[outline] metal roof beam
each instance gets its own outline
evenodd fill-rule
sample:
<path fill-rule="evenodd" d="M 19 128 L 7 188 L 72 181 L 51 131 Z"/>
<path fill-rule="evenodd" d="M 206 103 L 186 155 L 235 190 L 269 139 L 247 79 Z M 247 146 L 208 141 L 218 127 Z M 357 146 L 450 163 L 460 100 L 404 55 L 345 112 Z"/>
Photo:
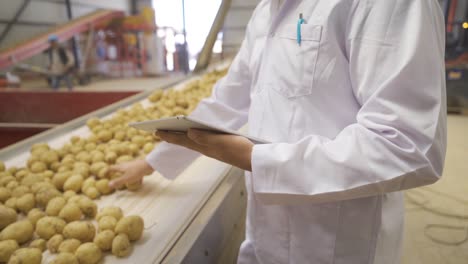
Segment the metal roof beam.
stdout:
<path fill-rule="evenodd" d="M 15 14 L 12 20 L 8 23 L 0 36 L 0 43 L 2 43 L 2 42 L 9 32 L 14 24 L 18 21 L 19 18 L 30 2 L 32 0 L 24 0 L 22 4 Z"/>

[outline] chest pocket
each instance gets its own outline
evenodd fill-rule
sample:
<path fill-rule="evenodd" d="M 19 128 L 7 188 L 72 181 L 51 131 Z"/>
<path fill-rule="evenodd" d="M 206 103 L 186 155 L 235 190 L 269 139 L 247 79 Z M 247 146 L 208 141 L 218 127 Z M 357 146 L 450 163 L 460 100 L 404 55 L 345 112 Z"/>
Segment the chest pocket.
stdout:
<path fill-rule="evenodd" d="M 287 24 L 280 28 L 276 35 L 272 40 L 269 52 L 267 69 L 268 76 L 266 77 L 271 87 L 279 93 L 288 98 L 303 96 L 311 94 L 313 90 L 314 78 L 315 70 L 317 62 L 322 32 L 322 25 L 302 24 L 301 31 L 301 43 L 297 44 L 297 37 L 296 24 Z"/>

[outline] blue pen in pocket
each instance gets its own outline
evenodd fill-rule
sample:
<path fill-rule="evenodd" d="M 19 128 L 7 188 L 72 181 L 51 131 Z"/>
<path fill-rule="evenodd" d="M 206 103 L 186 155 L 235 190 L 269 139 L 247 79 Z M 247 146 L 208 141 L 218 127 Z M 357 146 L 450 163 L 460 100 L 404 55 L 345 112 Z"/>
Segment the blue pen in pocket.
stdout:
<path fill-rule="evenodd" d="M 299 19 L 297 23 L 297 42 L 300 47 L 301 43 L 301 37 L 302 39 L 301 32 L 301 25 L 306 21 L 303 19 L 303 15 L 301 12 L 299 15 Z"/>

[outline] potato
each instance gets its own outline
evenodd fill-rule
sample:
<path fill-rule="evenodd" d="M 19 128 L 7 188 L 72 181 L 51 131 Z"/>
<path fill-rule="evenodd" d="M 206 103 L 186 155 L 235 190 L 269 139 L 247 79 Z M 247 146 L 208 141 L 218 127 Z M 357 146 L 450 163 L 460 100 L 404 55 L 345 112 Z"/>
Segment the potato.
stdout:
<path fill-rule="evenodd" d="M 15 210 L 15 213 L 17 209 L 16 205 L 17 199 L 16 197 L 12 197 L 5 202 L 5 206 L 14 210 Z"/>
<path fill-rule="evenodd" d="M 75 253 L 75 252 L 81 244 L 80 240 L 74 239 L 65 239 L 60 245 L 58 249 L 58 252 L 62 253 L 65 252 L 71 253 Z"/>
<path fill-rule="evenodd" d="M 114 230 L 116 226 L 117 222 L 117 220 L 112 216 L 102 216 L 98 222 L 99 231 L 110 230 Z"/>
<path fill-rule="evenodd" d="M 123 234 L 119 234 L 113 239 L 112 244 L 112 254 L 118 257 L 124 257 L 128 256 L 131 252 L 132 248 L 132 246 L 127 235 L 122 233 Z"/>
<path fill-rule="evenodd" d="M 14 197 L 18 198 L 24 195 L 25 194 L 30 193 L 30 191 L 31 191 L 29 187 L 20 185 L 14 189 L 13 189 L 12 193 L 12 197 Z"/>
<path fill-rule="evenodd" d="M 98 178 L 102 178 L 100 179 L 108 177 L 109 172 L 109 168 L 107 167 L 103 167 L 105 168 L 101 168 L 97 174 Z"/>
<path fill-rule="evenodd" d="M 78 204 L 80 200 L 84 197 L 86 196 L 80 195 L 75 195 L 77 196 L 70 197 L 68 201 L 66 202 L 70 203 L 74 203 Z"/>
<path fill-rule="evenodd" d="M 52 253 L 57 253 L 60 245 L 63 241 L 64 239 L 63 235 L 59 234 L 56 234 L 49 239 L 47 243 L 47 249 Z"/>
<path fill-rule="evenodd" d="M 26 176 L 30 174 L 30 172 L 26 169 L 22 169 L 18 170 L 15 174 L 15 176 L 18 181 L 22 181 Z"/>
<path fill-rule="evenodd" d="M 78 205 L 80 209 L 86 217 L 93 218 L 96 216 L 97 212 L 97 205 L 92 200 L 87 197 L 84 197 L 84 196 L 78 201 Z"/>
<path fill-rule="evenodd" d="M 79 264 L 78 260 L 77 259 L 74 254 L 66 252 L 62 253 L 60 253 L 49 263 L 52 264 Z"/>
<path fill-rule="evenodd" d="M 47 178 L 46 180 L 45 178 L 43 182 L 34 183 L 31 187 L 31 191 L 35 194 L 37 194 L 38 191 L 43 188 L 55 188 L 55 187 L 51 182 L 47 182 Z"/>
<path fill-rule="evenodd" d="M 7 263 L 10 257 L 19 247 L 18 243 L 14 240 L 3 240 L 5 241 L 0 241 L 0 263 Z"/>
<path fill-rule="evenodd" d="M 0 233 L 0 241 L 3 240 L 7 240 L 11 239 L 15 240 L 20 244 L 24 243 L 32 239 L 33 233 L 33 225 L 27 220 L 22 220 L 11 224 L 4 228 Z"/>
<path fill-rule="evenodd" d="M 17 250 L 16 250 L 10 258 L 8 264 L 25 264 L 23 263 L 32 264 L 41 264 L 42 260 L 42 253 L 40 249 L 36 248 L 21 248 Z"/>
<path fill-rule="evenodd" d="M 36 239 L 32 241 L 29 245 L 29 247 L 33 248 L 37 248 L 41 250 L 41 252 L 44 252 L 46 250 L 47 246 L 46 244 L 47 244 L 46 240 L 42 239 Z"/>
<path fill-rule="evenodd" d="M 106 162 L 111 164 L 115 162 L 118 156 L 117 155 L 115 152 L 107 152 L 105 155 L 105 160 Z"/>
<path fill-rule="evenodd" d="M 96 182 L 96 180 L 95 179 L 90 177 L 91 178 L 88 178 L 82 183 L 81 190 L 83 193 L 87 188 L 91 187 L 94 187 Z"/>
<path fill-rule="evenodd" d="M 74 238 L 79 240 L 82 242 L 89 242 L 93 240 L 95 235 L 96 230 L 94 226 L 91 222 L 79 221 L 73 221 L 75 222 L 68 223 L 65 227 L 63 231 L 63 234 L 65 238 Z"/>
<path fill-rule="evenodd" d="M 63 194 L 63 198 L 68 201 L 70 198 L 77 195 L 75 191 L 69 190 L 67 192 L 66 190 Z"/>
<path fill-rule="evenodd" d="M 12 191 L 19 186 L 19 183 L 17 181 L 13 180 L 9 181 L 5 186 L 9 191 L 10 189 L 10 193 Z M 5 177 L 8 181 L 9 177 L 10 176 L 6 176 L 8 177 Z"/>
<path fill-rule="evenodd" d="M 51 199 L 57 197 L 61 195 L 61 194 L 57 189 L 47 186 L 43 187 L 41 187 L 37 192 L 35 197 L 37 206 L 41 207 L 45 207 Z"/>
<path fill-rule="evenodd" d="M 60 196 L 52 199 L 48 203 L 45 211 L 47 215 L 52 216 L 58 216 L 63 207 L 67 204 L 66 199 Z"/>
<path fill-rule="evenodd" d="M 57 217 L 51 216 L 45 216 L 37 221 L 36 226 L 36 234 L 41 238 L 45 239 L 49 239 L 55 235 L 57 234 L 61 234 L 64 229 L 65 225 L 66 227 L 66 222 L 62 219 Z"/>
<path fill-rule="evenodd" d="M 75 192 L 76 192 L 80 191 L 84 180 L 83 176 L 79 174 L 77 174 L 70 176 L 65 182 L 62 188 L 66 191 L 71 190 Z"/>
<path fill-rule="evenodd" d="M 91 157 L 92 164 L 93 163 L 103 162 L 105 157 L 104 153 L 97 149 L 101 148 L 99 147 L 104 145 L 101 145 L 97 146 L 95 150 L 94 150 L 90 153 Z"/>
<path fill-rule="evenodd" d="M 36 226 L 38 220 L 46 216 L 46 213 L 41 210 L 42 209 L 37 208 L 33 208 L 33 209 L 29 211 L 27 217 L 30 222 L 31 222 L 34 227 Z"/>
<path fill-rule="evenodd" d="M 15 222 L 17 218 L 17 214 L 15 210 L 11 208 L 4 206 L 0 204 L 0 230 L 2 230 L 9 225 Z"/>
<path fill-rule="evenodd" d="M 10 174 L 10 175 L 14 175 L 18 170 L 18 168 L 14 166 L 11 167 L 10 166 L 6 172 Z"/>
<path fill-rule="evenodd" d="M 143 147 L 146 142 L 145 143 L 145 139 L 144 137 L 140 135 L 138 135 L 134 136 L 131 140 L 133 144 L 134 143 L 137 144 L 140 148 Z"/>
<path fill-rule="evenodd" d="M 10 198 L 11 198 L 11 192 L 8 188 L 4 187 L 0 187 L 0 202 L 3 203 Z"/>
<path fill-rule="evenodd" d="M 106 216 L 110 216 L 114 217 L 117 221 L 121 219 L 123 217 L 123 213 L 121 208 L 114 206 L 107 206 L 109 207 L 104 207 L 98 214 L 96 218 L 97 222 L 98 221 L 103 217 Z"/>
<path fill-rule="evenodd" d="M 96 143 L 92 142 L 88 142 L 90 143 L 85 144 L 84 149 L 85 147 L 85 150 L 89 152 L 95 149 L 96 149 Z"/>
<path fill-rule="evenodd" d="M 131 161 L 133 160 L 133 157 L 129 155 L 125 155 L 118 157 L 116 160 L 116 164 L 119 164 Z"/>
<path fill-rule="evenodd" d="M 35 198 L 33 194 L 31 193 L 27 193 L 17 199 L 16 204 L 17 209 L 26 214 L 32 209 L 34 208 L 35 204 Z"/>
<path fill-rule="evenodd" d="M 22 178 L 21 181 L 21 185 L 28 187 L 30 187 L 35 184 L 37 183 L 44 182 L 45 178 L 43 175 L 43 173 L 41 174 L 29 174 Z"/>
<path fill-rule="evenodd" d="M 59 161 L 59 156 L 57 152 L 53 150 L 49 150 L 49 151 L 42 152 L 40 155 L 40 161 L 41 161 L 46 164 L 51 164 L 51 163 Z"/>
<path fill-rule="evenodd" d="M 0 178 L 0 186 L 7 186 L 8 183 L 12 181 L 16 181 L 16 178 L 10 175 L 7 175 Z"/>
<path fill-rule="evenodd" d="M 143 152 L 146 154 L 150 153 L 154 148 L 155 144 L 154 146 L 154 143 L 149 142 L 147 143 L 143 146 Z"/>
<path fill-rule="evenodd" d="M 56 188 L 62 190 L 65 182 L 67 181 L 70 176 L 71 178 L 71 172 L 67 171 L 63 171 L 63 172 L 56 173 L 52 179 L 52 183 L 54 184 Z"/>
<path fill-rule="evenodd" d="M 113 134 L 110 131 L 106 130 L 101 130 L 97 135 L 98 139 L 102 142 L 106 142 L 112 139 L 113 138 Z"/>
<path fill-rule="evenodd" d="M 138 240 L 142 237 L 144 227 L 144 223 L 143 219 L 139 216 L 126 216 L 119 220 L 115 228 L 115 233 L 119 234 L 123 233 L 128 235 L 129 239 L 132 241 Z"/>
<path fill-rule="evenodd" d="M 32 163 L 30 167 L 31 172 L 35 173 L 39 173 L 47 170 L 47 166 L 44 162 L 36 161 Z"/>
<path fill-rule="evenodd" d="M 104 162 L 102 161 L 98 161 L 100 162 L 96 162 L 92 163 L 90 167 L 90 171 L 92 174 L 97 176 L 97 175 L 102 168 L 105 168 L 109 166 Z"/>
<path fill-rule="evenodd" d="M 103 251 L 107 251 L 111 249 L 112 247 L 112 243 L 114 239 L 115 235 L 113 231 L 111 230 L 105 230 L 99 233 L 98 233 L 94 239 L 94 243 Z"/>
<path fill-rule="evenodd" d="M 75 255 L 78 260 L 79 264 L 94 264 L 99 263 L 102 257 L 102 253 L 98 246 L 96 244 L 89 242 L 90 243 L 85 243 L 83 244 L 76 250 Z"/>
<path fill-rule="evenodd" d="M 90 170 L 89 166 L 77 166 L 73 168 L 73 174 L 78 174 L 83 176 L 83 178 L 88 178 L 90 175 Z"/>
<path fill-rule="evenodd" d="M 105 195 L 109 194 L 113 192 L 113 189 L 109 187 L 109 180 L 107 179 L 101 179 L 96 182 L 96 187 L 99 192 L 104 195 Z"/>
<path fill-rule="evenodd" d="M 6 169 L 6 167 L 3 161 L 0 161 L 0 172 L 4 172 Z"/>
<path fill-rule="evenodd" d="M 86 123 L 86 125 L 90 128 L 92 128 L 100 124 L 101 124 L 101 122 L 97 117 L 93 117 L 93 118 L 88 119 Z"/>
<path fill-rule="evenodd" d="M 87 163 L 91 163 L 92 161 L 92 156 L 90 155 L 85 151 L 80 151 L 76 156 L 76 160 Z"/>
<path fill-rule="evenodd" d="M 84 190 L 84 194 L 90 198 L 92 199 L 96 199 L 100 197 L 100 193 L 97 189 L 96 187 L 92 186 Z"/>
<path fill-rule="evenodd" d="M 70 222 L 80 220 L 83 215 L 78 205 L 74 203 L 67 203 L 62 209 L 59 214 L 59 217 L 65 220 L 66 222 Z"/>

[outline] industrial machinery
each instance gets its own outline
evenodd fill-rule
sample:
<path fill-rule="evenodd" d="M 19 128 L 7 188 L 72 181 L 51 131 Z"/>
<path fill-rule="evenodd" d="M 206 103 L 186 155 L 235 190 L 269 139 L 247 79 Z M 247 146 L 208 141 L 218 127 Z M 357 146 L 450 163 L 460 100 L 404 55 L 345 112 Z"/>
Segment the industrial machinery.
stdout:
<path fill-rule="evenodd" d="M 454 113 L 460 113 L 465 112 L 468 105 L 468 0 L 444 0 L 439 1 L 444 11 L 446 22 L 446 68 L 447 90 L 447 97 L 448 111 Z"/>

